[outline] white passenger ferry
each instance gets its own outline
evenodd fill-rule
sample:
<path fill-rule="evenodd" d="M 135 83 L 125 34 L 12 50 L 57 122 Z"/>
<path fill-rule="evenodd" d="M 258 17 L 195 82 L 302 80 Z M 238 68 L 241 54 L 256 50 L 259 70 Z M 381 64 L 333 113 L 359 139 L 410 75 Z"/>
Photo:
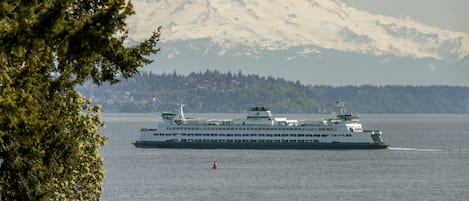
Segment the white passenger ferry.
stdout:
<path fill-rule="evenodd" d="M 158 128 L 142 128 L 140 131 L 140 138 L 133 144 L 137 147 L 149 148 L 153 147 L 158 148 L 187 148 L 210 149 L 218 148 L 231 149 L 381 149 L 389 147 L 384 142 L 382 138 L 382 132 L 378 130 L 363 130 L 358 116 L 345 112 L 343 103 L 337 103 L 338 111 L 335 117 L 318 121 L 302 120 L 290 120 L 286 118 L 275 118 L 270 109 L 263 107 L 254 107 L 249 109 L 247 118 L 243 119 L 223 120 L 206 120 L 187 118 L 184 116 L 183 105 L 180 106 L 179 114 L 171 113 L 163 113 L 162 116 L 163 121 L 159 123 Z"/>

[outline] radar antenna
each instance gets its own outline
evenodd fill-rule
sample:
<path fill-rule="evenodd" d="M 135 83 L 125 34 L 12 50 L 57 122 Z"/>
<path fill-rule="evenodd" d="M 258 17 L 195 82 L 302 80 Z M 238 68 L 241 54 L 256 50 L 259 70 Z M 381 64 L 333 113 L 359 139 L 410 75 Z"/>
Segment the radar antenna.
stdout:
<path fill-rule="evenodd" d="M 342 102 L 338 100 L 336 101 L 337 113 L 338 114 L 345 114 L 346 112 L 345 106 L 345 102 Z"/>
<path fill-rule="evenodd" d="M 179 114 L 180 117 L 183 121 L 185 119 L 184 115 L 183 108 L 185 105 L 181 103 L 180 105 L 180 109 Z"/>

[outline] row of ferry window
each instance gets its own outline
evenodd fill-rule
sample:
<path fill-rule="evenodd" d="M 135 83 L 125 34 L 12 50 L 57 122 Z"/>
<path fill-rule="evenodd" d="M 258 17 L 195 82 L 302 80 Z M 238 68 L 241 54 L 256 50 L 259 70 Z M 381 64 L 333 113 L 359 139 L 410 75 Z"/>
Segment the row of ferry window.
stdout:
<path fill-rule="evenodd" d="M 161 133 L 156 133 L 153 135 L 158 136 L 179 136 L 177 135 L 184 136 L 194 136 L 198 137 L 203 136 L 209 136 L 216 137 L 220 136 L 235 137 L 242 137 L 240 136 L 247 137 L 326 137 L 330 135 L 330 136 L 339 137 L 344 137 L 342 136 L 350 137 L 353 135 L 349 134 L 187 134 L 183 133 L 179 134 Z"/>
<path fill-rule="evenodd" d="M 330 127 L 324 128 L 325 127 L 319 128 L 312 128 L 292 127 L 201 127 L 203 128 L 195 127 L 167 127 L 168 130 L 308 130 L 313 131 L 311 130 L 318 131 L 334 131 L 337 129 L 335 128 L 328 128 Z"/>
<path fill-rule="evenodd" d="M 280 142 L 293 143 L 305 143 L 303 142 L 310 143 L 317 143 L 320 141 L 318 140 L 232 140 L 226 139 L 228 140 L 222 139 L 217 140 L 211 139 L 212 140 L 204 139 L 181 139 L 181 142 L 226 142 L 231 143 L 235 142 L 237 143 L 241 142 L 248 143 L 260 143 L 258 142 L 267 143 L 276 143 Z"/>

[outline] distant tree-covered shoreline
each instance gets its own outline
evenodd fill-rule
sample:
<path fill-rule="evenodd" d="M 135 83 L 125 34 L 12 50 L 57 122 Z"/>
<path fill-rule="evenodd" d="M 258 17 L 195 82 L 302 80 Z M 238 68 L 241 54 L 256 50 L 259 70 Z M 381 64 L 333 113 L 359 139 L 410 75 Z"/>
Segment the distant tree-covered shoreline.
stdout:
<path fill-rule="evenodd" d="M 187 105 L 186 112 L 220 112 L 224 113 L 245 112 L 247 108 L 255 106 L 264 106 L 272 108 L 275 113 L 330 113 L 334 111 L 336 100 L 345 101 L 347 108 L 351 111 L 359 113 L 469 113 L 469 87 L 443 86 L 342 86 L 338 87 L 328 86 L 308 86 L 296 81 L 288 81 L 281 78 L 267 77 L 256 75 L 246 75 L 241 72 L 235 73 L 224 73 L 208 70 L 204 72 L 192 73 L 188 75 L 180 75 L 175 72 L 171 73 L 157 74 L 149 72 L 143 72 L 134 77 L 114 85 L 105 85 L 97 86 L 90 83 L 77 87 L 86 97 L 92 97 L 94 102 L 102 105 L 103 111 L 108 112 L 153 112 L 174 111 L 180 103 Z"/>
<path fill-rule="evenodd" d="M 344 86 L 340 87 L 322 86 L 311 86 L 310 89 L 316 93 L 324 102 L 329 102 L 340 99 L 345 101 L 349 110 L 361 113 L 398 113 L 403 114 L 416 113 L 439 114 L 465 114 L 469 113 L 469 87 L 447 86 L 376 86 L 365 85 L 361 86 Z"/>

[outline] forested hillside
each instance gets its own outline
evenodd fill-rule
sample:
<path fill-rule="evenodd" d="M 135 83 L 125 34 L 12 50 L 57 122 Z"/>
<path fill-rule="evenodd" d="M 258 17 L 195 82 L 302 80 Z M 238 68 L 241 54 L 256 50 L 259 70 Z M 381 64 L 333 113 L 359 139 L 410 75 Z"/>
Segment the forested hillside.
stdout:
<path fill-rule="evenodd" d="M 249 107 L 258 106 L 264 106 L 272 108 L 276 112 L 310 112 L 314 113 L 323 112 L 327 107 L 321 103 L 320 98 L 307 87 L 298 82 L 291 82 L 283 79 L 270 77 L 263 77 L 256 75 L 245 75 L 240 72 L 236 74 L 213 71 L 207 71 L 202 73 L 192 73 L 187 76 L 179 75 L 175 73 L 159 75 L 145 72 L 114 85 L 104 85 L 99 87 L 89 84 L 83 86 L 78 89 L 88 97 L 93 97 L 93 102 L 103 105 L 103 111 L 112 112 L 141 112 L 170 111 L 175 109 L 180 102 L 186 105 L 185 112 L 245 112 Z"/>
<path fill-rule="evenodd" d="M 315 86 L 309 87 L 325 102 L 331 102 L 335 100 L 342 100 L 346 101 L 347 107 L 350 111 L 365 113 L 430 113 L 469 113 L 469 87 L 435 86 L 383 86 L 381 87 L 364 85 L 359 87 L 355 86 L 334 87 L 328 86 Z"/>
<path fill-rule="evenodd" d="M 174 111 L 180 103 L 187 105 L 186 112 L 244 112 L 247 108 L 255 106 L 264 106 L 272 108 L 275 113 L 329 113 L 334 111 L 334 104 L 336 100 L 344 100 L 349 111 L 360 113 L 469 113 L 469 87 L 435 86 L 347 86 L 340 87 L 324 86 L 306 86 L 298 82 L 287 81 L 281 78 L 265 77 L 254 75 L 247 75 L 240 73 L 221 73 L 217 71 L 205 71 L 207 72 L 192 73 L 186 76 L 180 75 L 175 72 L 167 74 L 156 74 L 144 72 L 128 80 L 124 80 L 117 84 L 96 86 L 91 84 L 86 84 L 78 88 L 85 96 L 93 98 L 94 103 L 101 104 L 104 112 L 151 112 Z"/>

